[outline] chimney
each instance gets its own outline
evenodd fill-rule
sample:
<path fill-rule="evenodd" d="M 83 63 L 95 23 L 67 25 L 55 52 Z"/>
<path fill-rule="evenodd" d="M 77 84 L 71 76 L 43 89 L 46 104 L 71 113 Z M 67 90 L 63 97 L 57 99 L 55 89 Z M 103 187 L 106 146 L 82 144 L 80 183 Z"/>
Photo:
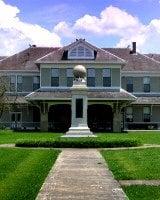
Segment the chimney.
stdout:
<path fill-rule="evenodd" d="M 132 42 L 132 47 L 131 54 L 136 54 L 136 42 Z"/>

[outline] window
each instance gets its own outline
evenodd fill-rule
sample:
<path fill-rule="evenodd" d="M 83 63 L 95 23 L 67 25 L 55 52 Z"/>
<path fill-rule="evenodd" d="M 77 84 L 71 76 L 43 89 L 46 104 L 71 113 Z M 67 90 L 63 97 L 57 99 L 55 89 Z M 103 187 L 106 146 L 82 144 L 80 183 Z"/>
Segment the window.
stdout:
<path fill-rule="evenodd" d="M 40 77 L 38 76 L 34 76 L 33 79 L 33 91 L 34 91 L 40 88 Z"/>
<path fill-rule="evenodd" d="M 76 47 L 69 51 L 68 56 L 69 59 L 78 59 L 76 58 L 81 59 L 94 59 L 94 51 L 84 46 L 80 45 Z"/>
<path fill-rule="evenodd" d="M 90 87 L 95 87 L 95 69 L 91 68 L 87 70 L 87 86 Z"/>
<path fill-rule="evenodd" d="M 106 68 L 104 69 L 103 70 L 103 86 L 106 87 L 111 87 L 111 69 L 107 68 Z"/>
<path fill-rule="evenodd" d="M 83 99 L 76 99 L 76 118 L 83 118 Z"/>
<path fill-rule="evenodd" d="M 59 86 L 59 69 L 58 68 L 54 68 L 53 70 L 52 68 L 51 75 L 51 86 L 55 87 Z"/>
<path fill-rule="evenodd" d="M 133 111 L 132 107 L 127 107 L 126 110 L 126 122 L 133 122 Z"/>
<path fill-rule="evenodd" d="M 10 90 L 11 92 L 15 92 L 16 90 L 16 76 L 15 75 L 11 75 L 10 78 Z"/>
<path fill-rule="evenodd" d="M 144 92 L 150 92 L 150 77 L 144 77 L 143 80 L 143 84 Z"/>
<path fill-rule="evenodd" d="M 68 68 L 67 71 L 67 87 L 72 87 L 73 83 L 73 69 L 72 68 Z"/>
<path fill-rule="evenodd" d="M 146 122 L 150 122 L 150 116 L 151 114 L 150 107 L 143 107 L 143 121 Z"/>
<path fill-rule="evenodd" d="M 19 112 L 15 112 L 11 113 L 11 122 L 21 122 L 21 113 Z"/>
<path fill-rule="evenodd" d="M 23 76 L 19 75 L 17 77 L 17 92 L 22 92 L 22 77 Z"/>
<path fill-rule="evenodd" d="M 127 77 L 126 80 L 127 83 L 125 84 L 127 84 L 126 87 L 127 91 L 129 92 L 133 92 L 133 78 L 131 77 Z"/>

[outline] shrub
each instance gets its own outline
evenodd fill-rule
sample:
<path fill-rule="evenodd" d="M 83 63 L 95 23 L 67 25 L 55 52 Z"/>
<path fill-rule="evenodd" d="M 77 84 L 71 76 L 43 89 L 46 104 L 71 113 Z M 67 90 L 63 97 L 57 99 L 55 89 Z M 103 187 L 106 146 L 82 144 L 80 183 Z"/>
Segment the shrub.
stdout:
<path fill-rule="evenodd" d="M 123 139 L 113 140 L 103 139 L 96 137 L 98 138 L 60 138 L 45 140 L 19 140 L 16 142 L 16 146 L 19 147 L 44 147 L 63 148 L 104 148 L 121 147 L 130 147 L 137 146 L 141 145 L 140 141 L 131 139 Z"/>

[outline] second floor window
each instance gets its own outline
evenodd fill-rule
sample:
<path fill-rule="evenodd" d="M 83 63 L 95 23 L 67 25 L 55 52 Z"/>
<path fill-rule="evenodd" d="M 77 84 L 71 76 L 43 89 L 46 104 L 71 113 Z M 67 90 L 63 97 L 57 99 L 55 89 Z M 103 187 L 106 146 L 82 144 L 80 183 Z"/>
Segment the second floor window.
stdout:
<path fill-rule="evenodd" d="M 133 111 L 132 107 L 127 107 L 126 110 L 126 114 L 125 119 L 126 117 L 126 122 L 133 122 Z"/>
<path fill-rule="evenodd" d="M 17 92 L 22 92 L 22 77 L 23 76 L 19 75 L 17 77 Z"/>
<path fill-rule="evenodd" d="M 133 78 L 131 77 L 127 77 L 126 80 L 126 89 L 127 91 L 132 93 L 133 91 Z"/>
<path fill-rule="evenodd" d="M 57 68 L 55 68 L 51 70 L 51 86 L 54 87 L 58 87 L 59 85 L 59 69 Z"/>
<path fill-rule="evenodd" d="M 16 76 L 15 75 L 11 75 L 10 78 L 10 90 L 11 92 L 15 92 L 16 90 Z"/>
<path fill-rule="evenodd" d="M 33 79 L 33 91 L 34 91 L 40 88 L 40 77 L 38 76 L 34 76 Z"/>
<path fill-rule="evenodd" d="M 111 87 L 111 69 L 107 68 L 106 68 L 104 69 L 103 70 L 103 86 L 106 87 Z"/>
<path fill-rule="evenodd" d="M 143 107 L 143 121 L 146 122 L 150 122 L 151 114 L 151 112 L 150 107 Z"/>
<path fill-rule="evenodd" d="M 95 69 L 91 68 L 87 70 L 87 86 L 90 87 L 95 87 Z"/>
<path fill-rule="evenodd" d="M 144 92 L 150 92 L 150 77 L 144 77 L 143 80 L 143 86 Z"/>
<path fill-rule="evenodd" d="M 67 87 L 72 87 L 73 83 L 73 69 L 72 68 L 68 68 L 66 72 L 67 74 Z"/>

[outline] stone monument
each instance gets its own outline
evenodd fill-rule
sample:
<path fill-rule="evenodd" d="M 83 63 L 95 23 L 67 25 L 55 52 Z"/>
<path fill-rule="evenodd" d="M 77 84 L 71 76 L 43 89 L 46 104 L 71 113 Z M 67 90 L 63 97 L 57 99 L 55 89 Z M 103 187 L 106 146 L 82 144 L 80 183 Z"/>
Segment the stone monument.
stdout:
<path fill-rule="evenodd" d="M 85 67 L 81 65 L 78 65 L 74 67 L 73 72 L 74 78 L 73 85 L 71 88 L 72 100 L 72 104 L 71 108 L 72 112 L 71 122 L 71 126 L 65 136 L 68 137 L 94 137 L 93 133 L 90 130 L 87 123 L 87 118 L 88 100 L 87 95 L 86 76 L 86 69 Z"/>

